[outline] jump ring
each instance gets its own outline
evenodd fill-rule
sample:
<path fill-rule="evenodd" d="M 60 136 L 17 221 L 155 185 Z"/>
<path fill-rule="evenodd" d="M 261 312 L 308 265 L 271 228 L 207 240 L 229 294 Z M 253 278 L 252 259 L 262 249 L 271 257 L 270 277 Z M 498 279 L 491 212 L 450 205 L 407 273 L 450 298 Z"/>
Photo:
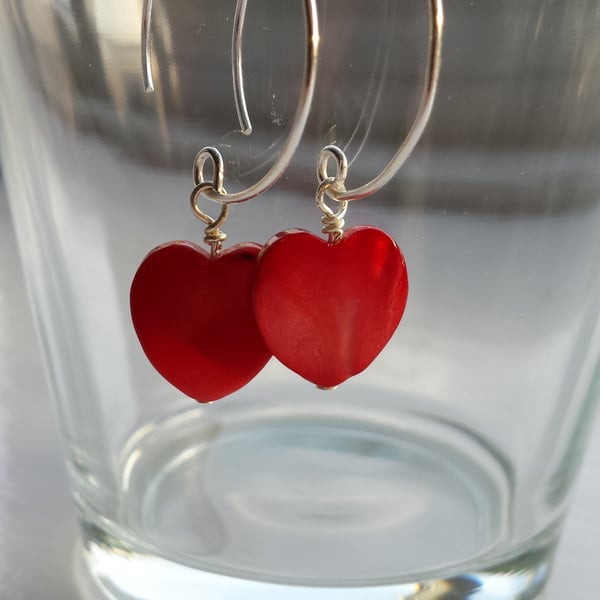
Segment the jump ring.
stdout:
<path fill-rule="evenodd" d="M 321 183 L 332 179 L 331 184 L 335 189 L 344 189 L 348 171 L 348 161 L 346 155 L 340 148 L 335 145 L 326 145 L 321 151 L 319 155 L 318 166 L 318 178 Z M 336 164 L 336 171 L 335 176 L 330 177 L 328 173 L 328 164 L 331 157 L 335 158 Z"/>
<path fill-rule="evenodd" d="M 209 159 L 212 163 L 213 168 L 212 185 L 212 191 L 219 195 L 225 195 L 224 184 L 224 161 L 222 156 L 218 149 L 214 147 L 207 146 L 202 149 L 196 154 L 193 165 L 193 176 L 196 187 L 205 183 L 204 172 L 204 166 Z M 209 199 L 218 201 L 213 195 L 205 194 Z"/>

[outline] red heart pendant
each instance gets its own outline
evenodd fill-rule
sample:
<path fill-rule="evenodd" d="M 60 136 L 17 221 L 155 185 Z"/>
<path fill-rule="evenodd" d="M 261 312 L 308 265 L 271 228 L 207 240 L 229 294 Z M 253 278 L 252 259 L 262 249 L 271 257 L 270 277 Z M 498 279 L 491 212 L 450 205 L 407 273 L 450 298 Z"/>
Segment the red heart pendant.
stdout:
<path fill-rule="evenodd" d="M 333 387 L 365 369 L 383 349 L 400 322 L 407 301 L 408 281 L 404 259 L 396 243 L 389 235 L 374 227 L 360 226 L 348 230 L 338 242 L 332 244 L 304 230 L 292 230 L 276 235 L 264 247 L 259 257 L 254 290 L 255 314 L 267 347 L 284 365 L 320 387 Z"/>
<path fill-rule="evenodd" d="M 130 293 L 130 306 L 133 325 L 145 354 L 159 373 L 182 392 L 200 402 L 210 402 L 232 393 L 248 383 L 263 367 L 271 356 L 262 339 L 253 312 L 251 292 L 257 257 L 261 247 L 252 243 L 240 244 L 213 258 L 199 246 L 187 241 L 175 241 L 156 247 L 142 262 L 133 280 Z"/>

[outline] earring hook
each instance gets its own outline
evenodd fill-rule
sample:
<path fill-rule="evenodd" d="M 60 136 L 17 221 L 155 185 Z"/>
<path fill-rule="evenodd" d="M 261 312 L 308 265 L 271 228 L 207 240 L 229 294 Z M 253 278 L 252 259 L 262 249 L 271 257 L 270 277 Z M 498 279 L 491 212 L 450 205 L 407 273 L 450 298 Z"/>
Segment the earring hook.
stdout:
<path fill-rule="evenodd" d="M 245 135 L 250 135 L 253 131 L 246 103 L 243 72 L 242 47 L 245 18 L 247 7 L 247 0 L 237 0 L 236 5 L 232 38 L 232 64 L 233 88 L 236 110 L 241 131 Z M 148 93 L 154 92 L 154 84 L 150 52 L 150 35 L 153 0 L 143 0 L 141 40 L 142 52 L 142 66 L 144 90 Z"/>
<path fill-rule="evenodd" d="M 144 90 L 149 93 L 154 91 L 154 86 L 151 62 L 149 42 L 151 19 L 153 0 L 143 0 L 142 17 L 141 42 L 141 53 Z"/>
<path fill-rule="evenodd" d="M 225 204 L 233 204 L 245 202 L 259 196 L 277 182 L 289 164 L 301 140 L 310 111 L 315 88 L 318 60 L 319 41 L 320 43 L 317 4 L 317 0 L 303 0 L 307 44 L 306 45 L 305 62 L 301 89 L 295 113 L 292 119 L 288 136 L 277 158 L 267 173 L 256 183 L 242 191 L 235 193 L 226 193 L 224 187 L 220 190 L 213 186 L 208 187 L 204 185 L 205 181 L 203 171 L 207 156 L 213 164 L 213 170 L 222 170 L 218 176 L 222 181 L 224 161 L 218 150 L 210 147 L 204 148 L 197 154 L 194 163 L 194 179 L 197 187 L 202 186 L 202 195 L 218 203 Z"/>
<path fill-rule="evenodd" d="M 431 114 L 436 93 L 440 70 L 442 38 L 444 22 L 443 0 L 429 0 L 429 50 L 427 62 L 427 72 L 420 102 L 415 119 L 406 137 L 390 161 L 380 173 L 370 181 L 356 188 L 347 190 L 333 184 L 326 187 L 326 194 L 339 202 L 358 200 L 374 194 L 388 183 L 406 160 L 418 142 L 426 126 Z M 344 154 L 338 147 L 329 145 L 324 147 L 321 151 L 318 163 L 318 175 L 320 183 L 331 179 L 327 169 L 329 160 L 332 156 L 337 162 L 339 172 L 340 153 Z"/>
<path fill-rule="evenodd" d="M 242 43 L 247 5 L 247 0 L 237 0 L 234 18 L 234 23 L 232 37 L 232 64 L 233 88 L 236 110 L 242 134 L 249 135 L 252 133 L 252 128 L 246 102 L 243 69 Z"/>

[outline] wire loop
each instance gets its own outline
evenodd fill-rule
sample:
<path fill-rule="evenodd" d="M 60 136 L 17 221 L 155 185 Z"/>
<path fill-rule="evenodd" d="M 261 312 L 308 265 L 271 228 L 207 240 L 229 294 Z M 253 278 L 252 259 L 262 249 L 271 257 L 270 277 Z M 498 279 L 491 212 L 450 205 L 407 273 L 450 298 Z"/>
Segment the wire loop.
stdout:
<path fill-rule="evenodd" d="M 215 219 L 201 209 L 198 202 L 200 197 L 211 197 L 207 194 L 214 191 L 213 184 L 210 182 L 202 182 L 196 185 L 190 196 L 190 206 L 194 215 L 195 216 L 204 223 L 209 226 L 218 228 L 222 226 L 228 217 L 229 210 L 229 206 L 225 204 L 222 205 L 220 215 Z"/>
<path fill-rule="evenodd" d="M 331 185 L 327 188 L 340 188 L 344 187 L 348 172 L 348 161 L 346 155 L 338 146 L 332 144 L 324 147 L 319 154 L 318 167 L 318 177 L 320 182 L 332 179 Z M 335 176 L 330 177 L 328 173 L 328 165 L 330 157 L 336 160 L 336 171 Z"/>
<path fill-rule="evenodd" d="M 193 166 L 193 178 L 196 186 L 206 183 L 204 172 L 204 167 L 207 161 L 211 160 L 213 168 L 212 182 L 211 186 L 216 195 L 226 195 L 224 187 L 224 160 L 219 150 L 214 147 L 207 146 L 200 150 L 195 156 Z"/>
<path fill-rule="evenodd" d="M 211 247 L 211 255 L 214 256 L 220 252 L 223 243 L 226 239 L 226 234 L 220 230 L 228 217 L 230 206 L 227 204 L 222 204 L 219 216 L 217 218 L 213 218 L 201 209 L 198 202 L 201 197 L 211 197 L 207 194 L 215 192 L 214 186 L 214 182 L 202 181 L 202 165 L 199 171 L 199 181 L 192 192 L 190 198 L 190 205 L 194 216 L 203 222 L 206 226 L 204 232 L 204 242 Z M 226 193 L 222 187 L 222 193 Z"/>
<path fill-rule="evenodd" d="M 344 191 L 343 182 L 341 187 L 336 187 L 336 177 L 330 177 L 320 183 L 317 189 L 315 200 L 317 207 L 321 210 L 322 214 L 321 221 L 323 225 L 321 231 L 329 236 L 329 243 L 335 243 L 342 237 L 345 224 L 344 218 L 346 214 L 348 206 L 348 202 L 344 200 L 339 201 L 336 197 L 337 194 Z M 338 208 L 335 212 L 325 201 L 326 195 L 338 203 Z"/>

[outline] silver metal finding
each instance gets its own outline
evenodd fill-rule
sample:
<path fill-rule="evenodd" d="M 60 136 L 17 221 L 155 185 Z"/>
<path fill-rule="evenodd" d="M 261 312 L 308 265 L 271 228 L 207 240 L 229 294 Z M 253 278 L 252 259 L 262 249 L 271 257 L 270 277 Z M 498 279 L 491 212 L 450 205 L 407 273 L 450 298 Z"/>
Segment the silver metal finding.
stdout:
<path fill-rule="evenodd" d="M 320 156 L 324 159 L 319 161 L 318 172 L 319 183 L 315 198 L 317 207 L 322 211 L 321 221 L 323 225 L 322 233 L 327 234 L 329 243 L 335 243 L 341 239 L 345 223 L 344 219 L 348 206 L 348 201 L 337 199 L 346 191 L 345 182 L 348 172 L 349 165 L 346 155 L 338 146 L 328 145 L 322 149 Z M 336 161 L 336 172 L 334 176 L 327 176 L 327 168 L 330 157 Z M 326 195 L 338 203 L 338 210 L 334 211 L 325 202 Z"/>
<path fill-rule="evenodd" d="M 344 218 L 346 214 L 348 206 L 348 201 L 338 201 L 338 210 L 335 211 L 325 203 L 325 196 L 329 194 L 330 189 L 335 189 L 334 194 L 344 191 L 343 182 L 336 182 L 336 177 L 330 177 L 320 183 L 317 189 L 316 198 L 315 198 L 317 207 L 321 210 L 322 214 L 321 221 L 323 225 L 321 232 L 328 235 L 328 242 L 331 244 L 340 240 L 343 235 L 343 231 L 345 224 Z"/>
<path fill-rule="evenodd" d="M 440 70 L 442 38 L 444 22 L 443 0 L 429 0 L 429 49 L 425 82 L 420 102 L 415 119 L 405 139 L 384 169 L 372 180 L 354 189 L 342 190 L 336 185 L 329 185 L 325 191 L 327 195 L 338 201 L 355 201 L 369 196 L 380 190 L 389 182 L 409 156 L 419 140 L 428 122 L 432 109 L 436 93 Z M 347 159 L 343 151 L 336 146 L 330 146 L 323 147 L 319 157 L 318 168 L 318 176 L 321 183 L 327 181 L 330 177 L 328 173 L 328 161 L 332 155 L 336 160 L 338 169 L 335 178 L 340 174 L 341 165 L 345 163 L 347 171 Z"/>
<path fill-rule="evenodd" d="M 347 158 L 343 150 L 334 144 L 324 146 L 320 153 L 318 165 L 318 177 L 320 182 L 324 182 L 330 178 L 333 184 L 329 187 L 333 189 L 340 188 L 340 193 L 342 193 L 341 187 L 345 185 L 345 181 L 347 177 L 349 165 Z M 331 178 L 328 174 L 328 163 L 330 158 L 334 158 L 336 162 L 336 172 L 335 176 Z"/>
<path fill-rule="evenodd" d="M 151 19 L 153 0 L 143 0 L 141 38 L 142 66 L 144 87 L 145 91 L 149 93 L 154 91 L 154 85 L 152 71 L 150 52 L 149 42 Z"/>
<path fill-rule="evenodd" d="M 217 148 L 208 146 L 199 151 L 194 158 L 193 171 L 193 178 L 196 186 L 203 184 L 207 181 L 204 176 L 204 167 L 207 161 L 211 162 L 213 167 L 212 188 L 219 194 L 226 194 L 224 187 L 224 161 L 220 152 Z"/>
<path fill-rule="evenodd" d="M 267 173 L 256 183 L 242 191 L 235 193 L 219 193 L 217 189 L 206 192 L 204 195 L 214 201 L 224 204 L 232 204 L 241 203 L 252 199 L 263 193 L 276 183 L 284 172 L 292 158 L 302 137 L 311 106 L 315 87 L 317 67 L 319 42 L 320 42 L 317 6 L 317 0 L 303 0 L 307 44 L 305 52 L 305 63 L 301 91 L 296 109 L 287 138 L 276 160 Z"/>
<path fill-rule="evenodd" d="M 242 44 L 243 40 L 243 34 L 247 5 L 247 0 L 238 0 L 236 4 L 232 37 L 232 65 L 233 89 L 236 109 L 242 133 L 249 136 L 252 132 L 252 126 L 247 108 L 243 72 Z"/>
<path fill-rule="evenodd" d="M 317 6 L 317 0 L 303 0 L 307 43 L 305 54 L 305 64 L 300 95 L 287 139 L 270 170 L 256 183 L 244 190 L 231 194 L 220 192 L 217 188 L 203 190 L 203 195 L 220 204 L 232 204 L 245 202 L 259 196 L 276 183 L 287 167 L 296 150 L 302 136 L 310 110 L 314 93 L 316 78 L 319 42 L 320 42 Z M 149 38 L 151 18 L 152 0 L 144 0 L 142 20 L 142 62 L 145 88 L 149 91 L 154 90 L 149 52 Z M 234 33 L 238 30 L 239 47 L 234 54 L 234 63 L 241 65 L 241 34 L 243 30 L 246 0 L 238 0 Z M 243 73 L 234 66 L 234 84 L 240 92 L 240 98 L 243 98 Z M 242 131 L 247 127 L 241 122 Z"/>
<path fill-rule="evenodd" d="M 206 147 L 197 153 L 194 161 L 193 176 L 196 185 L 190 196 L 190 203 L 193 215 L 206 224 L 204 242 L 211 247 L 211 256 L 216 256 L 221 251 L 222 245 L 227 236 L 221 229 L 228 216 L 230 208 L 228 204 L 222 204 L 219 216 L 215 219 L 202 210 L 198 204 L 200 197 L 206 196 L 208 192 L 215 190 L 220 193 L 226 194 L 223 184 L 224 174 L 224 165 L 222 155 L 215 147 Z M 204 179 L 204 167 L 207 161 L 211 161 L 213 169 L 211 182 Z"/>
<path fill-rule="evenodd" d="M 237 0 L 236 5 L 232 38 L 232 66 L 234 98 L 241 131 L 244 135 L 251 135 L 252 127 L 247 108 L 243 75 L 242 50 L 243 33 L 247 4 L 247 0 Z M 143 0 L 141 40 L 142 51 L 142 67 L 144 87 L 145 91 L 149 93 L 154 91 L 154 85 L 149 44 L 153 0 Z"/>

